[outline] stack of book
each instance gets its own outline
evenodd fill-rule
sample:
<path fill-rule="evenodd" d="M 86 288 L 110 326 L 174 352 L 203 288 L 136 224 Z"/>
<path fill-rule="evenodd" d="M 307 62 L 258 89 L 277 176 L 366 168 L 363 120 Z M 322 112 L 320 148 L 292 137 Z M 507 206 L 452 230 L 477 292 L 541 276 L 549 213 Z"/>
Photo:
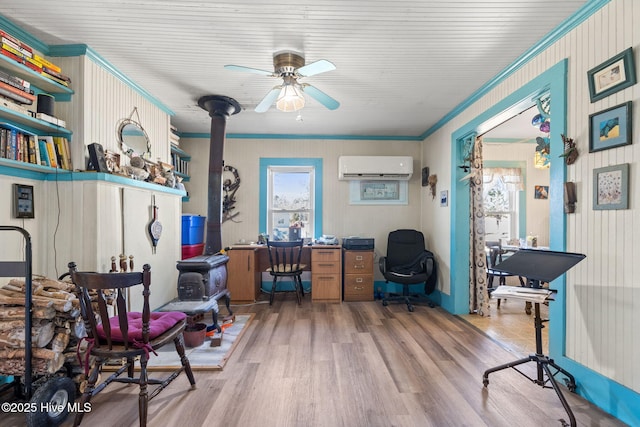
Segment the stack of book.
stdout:
<path fill-rule="evenodd" d="M 179 146 L 180 138 L 176 127 L 172 125 L 170 125 L 170 131 L 169 135 L 170 143 L 176 146 Z"/>
<path fill-rule="evenodd" d="M 70 78 L 62 73 L 61 68 L 34 52 L 30 46 L 2 30 L 0 30 L 0 35 L 2 44 L 0 52 L 5 56 L 12 59 L 17 62 L 24 65 L 39 74 L 64 86 L 68 86 L 71 82 Z"/>
<path fill-rule="evenodd" d="M 20 105 L 32 105 L 36 98 L 34 92 L 30 87 L 30 83 L 27 81 L 14 76 L 0 69 L 0 96 Z"/>
<path fill-rule="evenodd" d="M 0 123 L 0 158 L 3 158 L 28 163 L 62 169 L 73 170 L 70 152 L 69 142 L 66 138 L 54 136 L 38 136 L 13 125 L 6 123 Z"/>

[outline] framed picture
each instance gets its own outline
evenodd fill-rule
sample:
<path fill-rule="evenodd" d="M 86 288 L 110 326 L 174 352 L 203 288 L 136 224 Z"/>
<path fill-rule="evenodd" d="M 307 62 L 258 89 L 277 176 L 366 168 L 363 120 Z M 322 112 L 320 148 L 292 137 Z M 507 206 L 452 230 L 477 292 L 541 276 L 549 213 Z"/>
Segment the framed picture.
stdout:
<path fill-rule="evenodd" d="M 629 163 L 613 166 L 594 169 L 593 174 L 593 210 L 603 210 L 628 209 L 628 190 Z"/>
<path fill-rule="evenodd" d="M 534 188 L 534 198 L 537 199 L 548 199 L 549 197 L 549 186 L 539 185 L 535 185 Z"/>
<path fill-rule="evenodd" d="M 393 180 L 383 181 L 360 181 L 354 180 L 350 182 L 350 204 L 389 205 L 400 204 L 404 205 L 408 204 L 408 181 L 402 181 Z"/>
<path fill-rule="evenodd" d="M 632 143 L 632 102 L 630 101 L 611 108 L 589 115 L 589 152 L 594 152 L 611 148 L 627 145 Z"/>
<path fill-rule="evenodd" d="M 588 71 L 588 79 L 590 98 L 592 103 L 630 86 L 634 85 L 636 81 L 635 66 L 632 48 L 629 48 L 624 51 Z"/>
<path fill-rule="evenodd" d="M 360 184 L 360 196 L 362 200 L 374 200 L 378 201 L 383 200 L 399 200 L 399 181 L 362 181 Z"/>
<path fill-rule="evenodd" d="M 34 218 L 34 187 L 29 185 L 14 184 L 14 214 L 15 218 Z"/>

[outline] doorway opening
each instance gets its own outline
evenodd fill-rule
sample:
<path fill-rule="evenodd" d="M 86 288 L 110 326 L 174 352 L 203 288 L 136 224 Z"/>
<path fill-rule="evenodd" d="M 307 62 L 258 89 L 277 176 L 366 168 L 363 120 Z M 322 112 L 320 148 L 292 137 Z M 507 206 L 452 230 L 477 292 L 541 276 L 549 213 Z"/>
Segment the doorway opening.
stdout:
<path fill-rule="evenodd" d="M 442 307 L 458 315 L 467 315 L 470 311 L 470 247 L 470 198 L 469 183 L 463 179 L 468 172 L 458 166 L 465 164 L 466 143 L 485 133 L 531 107 L 541 95 L 548 94 L 553 103 L 552 114 L 553 129 L 549 135 L 549 147 L 551 155 L 548 202 L 549 206 L 549 221 L 548 230 L 550 250 L 565 251 L 566 222 L 564 214 L 563 191 L 552 191 L 553 188 L 562 189 L 566 174 L 564 162 L 558 156 L 563 150 L 562 134 L 566 134 L 567 91 L 566 76 L 568 60 L 564 59 L 536 77 L 452 133 L 451 156 L 451 170 L 456 172 L 452 173 L 450 205 L 451 209 L 451 219 L 450 288 L 448 294 L 441 293 L 440 298 Z M 564 357 L 566 330 L 564 286 L 566 281 L 563 276 L 550 283 L 554 288 L 559 290 L 555 302 L 549 306 L 549 353 L 552 357 L 560 359 Z M 534 339 L 533 326 L 530 327 L 531 341 Z"/>
<path fill-rule="evenodd" d="M 549 208 L 550 160 L 540 162 L 541 147 L 549 138 L 549 120 L 541 122 L 537 105 L 533 105 L 482 135 L 482 158 L 484 230 L 486 252 L 499 251 L 499 261 L 506 259 L 520 248 L 535 245 L 541 248 L 549 248 Z M 535 353 L 535 343 L 532 337 L 533 317 L 524 302 L 503 300 L 498 304 L 496 300 L 491 300 L 485 317 L 474 314 L 462 315 L 463 318 L 516 353 L 527 354 Z M 505 277 L 505 284 L 509 286 L 522 286 L 518 276 Z M 548 335 L 546 327 L 543 331 L 543 349 L 548 353 Z M 548 317 L 548 307 L 542 306 L 543 316 Z M 499 286 L 499 280 L 487 286 Z"/>

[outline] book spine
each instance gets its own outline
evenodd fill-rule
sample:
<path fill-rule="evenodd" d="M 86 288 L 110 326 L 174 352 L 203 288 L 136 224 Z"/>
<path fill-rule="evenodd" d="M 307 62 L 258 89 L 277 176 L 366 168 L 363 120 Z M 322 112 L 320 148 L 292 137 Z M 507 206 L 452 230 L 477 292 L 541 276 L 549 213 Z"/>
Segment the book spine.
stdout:
<path fill-rule="evenodd" d="M 73 171 L 73 164 L 71 150 L 70 144 L 68 139 L 64 137 L 63 138 L 64 146 L 67 157 L 68 165 L 69 169 L 67 170 Z"/>
<path fill-rule="evenodd" d="M 0 53 L 29 68 L 39 73 L 42 71 L 42 67 L 39 67 L 31 62 L 28 61 L 27 58 L 22 57 L 11 51 L 5 48 L 4 42 L 1 49 L 0 48 Z"/>
<path fill-rule="evenodd" d="M 48 152 L 46 144 L 46 140 L 38 138 L 38 143 L 40 150 L 40 156 L 41 162 L 40 164 L 44 166 L 50 166 L 50 160 L 49 162 Z"/>
<path fill-rule="evenodd" d="M 20 104 L 0 95 L 0 106 L 25 115 L 29 115 L 29 111 L 25 107 Z"/>
<path fill-rule="evenodd" d="M 33 58 L 33 53 L 27 49 L 26 49 L 19 44 L 14 42 L 11 40 L 3 36 L 1 39 L 3 46 L 7 46 L 11 48 L 17 52 L 15 53 L 26 58 Z"/>
<path fill-rule="evenodd" d="M 24 92 L 33 94 L 34 92 L 30 88 L 30 84 L 23 80 L 4 72 L 4 71 L 0 70 L 0 81 L 10 85 Z"/>
<path fill-rule="evenodd" d="M 11 52 L 3 47 L 0 49 L 0 53 L 5 56 L 10 58 L 19 63 L 35 71 L 41 72 L 41 68 L 39 68 L 28 62 L 23 58 Z"/>
<path fill-rule="evenodd" d="M 17 132 L 14 128 L 10 130 L 9 141 L 8 146 L 9 150 L 7 158 L 12 160 L 16 160 L 17 150 Z"/>
<path fill-rule="evenodd" d="M 41 156 L 40 149 L 37 136 L 33 135 L 28 136 L 30 144 L 32 144 L 34 151 L 34 159 L 33 163 L 36 164 L 40 165 L 41 163 Z"/>
<path fill-rule="evenodd" d="M 41 74 L 43 76 L 60 84 L 65 86 L 69 86 L 70 81 L 63 80 L 52 75 L 46 72 L 42 71 Z"/>
<path fill-rule="evenodd" d="M 16 136 L 17 140 L 17 149 L 16 160 L 19 161 L 24 162 L 25 155 L 24 138 L 22 133 L 18 132 Z"/>
<path fill-rule="evenodd" d="M 47 136 L 43 138 L 45 138 L 48 157 L 49 157 L 50 166 L 54 168 L 58 168 L 57 158 L 54 144 L 53 139 L 51 136 Z"/>
<path fill-rule="evenodd" d="M 49 75 L 57 78 L 63 81 L 65 81 L 69 83 L 71 82 L 71 79 L 67 76 L 53 70 L 43 65 L 42 69 L 43 73 L 49 74 Z"/>
<path fill-rule="evenodd" d="M 42 64 L 32 58 L 26 57 L 25 58 L 25 64 L 34 70 L 40 72 L 42 72 Z"/>
<path fill-rule="evenodd" d="M 53 137 L 54 142 L 58 155 L 59 160 L 60 158 L 60 167 L 66 170 L 69 170 L 69 164 L 68 166 L 67 156 L 65 152 L 63 142 L 61 137 Z"/>
<path fill-rule="evenodd" d="M 27 99 L 30 99 L 32 102 L 36 100 L 36 96 L 34 94 L 23 91 L 8 84 L 0 81 L 0 88 L 6 89 L 7 90 L 17 95 L 19 95 Z"/>
<path fill-rule="evenodd" d="M 16 47 L 15 45 L 7 43 L 5 39 L 3 37 L 2 42 L 2 49 L 4 49 L 13 54 L 17 57 L 21 59 L 25 59 L 25 58 L 24 54 L 20 51 L 19 47 Z"/>
<path fill-rule="evenodd" d="M 23 104 L 29 105 L 33 104 L 33 101 L 23 96 L 3 87 L 0 87 L 0 95 L 13 101 Z"/>
<path fill-rule="evenodd" d="M 58 73 L 62 72 L 61 68 L 57 65 L 42 57 L 34 53 L 34 59 L 42 63 L 43 67 L 45 67 Z"/>
<path fill-rule="evenodd" d="M 32 164 L 37 164 L 36 160 L 35 141 L 32 137 L 32 135 L 24 135 L 25 143 L 25 144 L 28 148 L 28 162 Z"/>
<path fill-rule="evenodd" d="M 2 39 L 6 39 L 16 45 L 23 49 L 30 54 L 31 57 L 33 57 L 33 49 L 27 44 L 21 41 L 15 37 L 9 34 L 2 30 L 0 30 L 0 37 L 2 37 Z"/>
<path fill-rule="evenodd" d="M 6 129 L 2 128 L 0 128 L 0 158 L 6 158 L 6 149 L 7 145 L 6 136 Z"/>

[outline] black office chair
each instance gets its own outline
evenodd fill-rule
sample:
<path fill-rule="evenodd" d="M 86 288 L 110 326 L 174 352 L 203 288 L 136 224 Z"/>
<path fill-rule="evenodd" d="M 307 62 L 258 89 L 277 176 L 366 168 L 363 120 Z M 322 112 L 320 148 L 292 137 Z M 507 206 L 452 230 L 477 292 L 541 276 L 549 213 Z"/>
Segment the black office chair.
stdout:
<path fill-rule="evenodd" d="M 269 302 L 271 306 L 273 302 L 278 278 L 283 277 L 290 277 L 293 282 L 298 304 L 301 304 L 301 299 L 304 294 L 301 278 L 301 275 L 306 265 L 301 264 L 301 256 L 303 248 L 303 240 L 289 241 L 271 241 L 267 239 L 267 244 L 270 266 L 267 270 L 273 278 Z"/>
<path fill-rule="evenodd" d="M 425 303 L 432 307 L 436 305 L 426 296 L 434 292 L 437 276 L 437 265 L 433 253 L 425 249 L 424 236 L 419 230 L 402 229 L 389 232 L 386 256 L 380 258 L 379 263 L 380 270 L 387 282 L 399 283 L 404 287 L 401 295 L 388 294 L 382 300 L 382 305 L 387 306 L 389 302 L 404 302 L 410 312 L 414 311 L 413 303 Z M 409 294 L 409 285 L 425 283 L 425 294 Z"/>

